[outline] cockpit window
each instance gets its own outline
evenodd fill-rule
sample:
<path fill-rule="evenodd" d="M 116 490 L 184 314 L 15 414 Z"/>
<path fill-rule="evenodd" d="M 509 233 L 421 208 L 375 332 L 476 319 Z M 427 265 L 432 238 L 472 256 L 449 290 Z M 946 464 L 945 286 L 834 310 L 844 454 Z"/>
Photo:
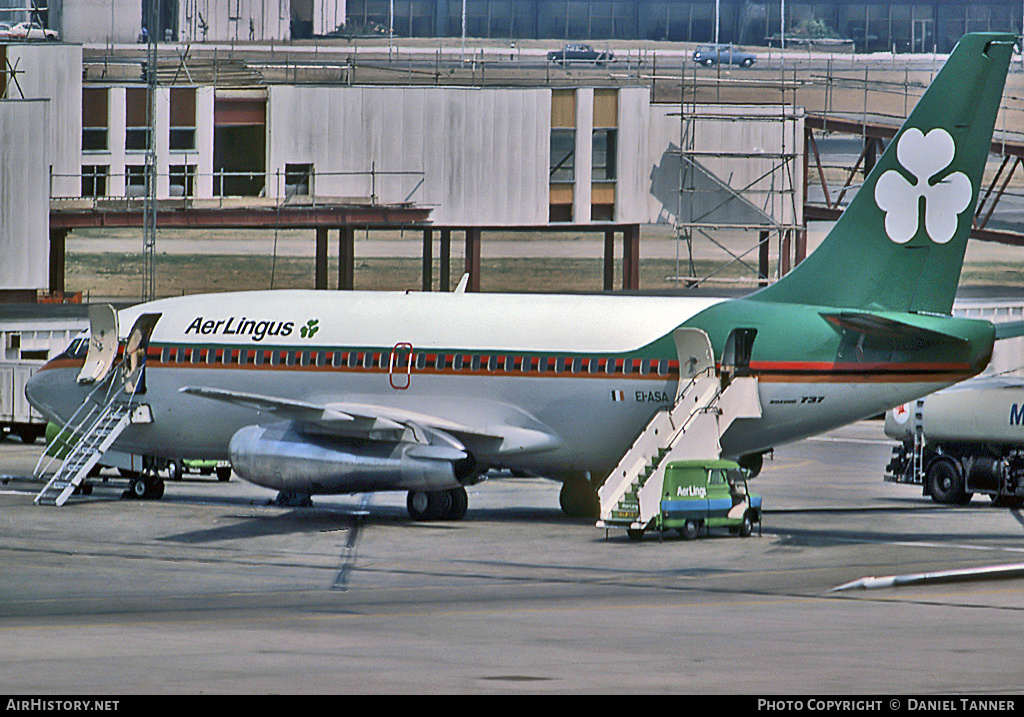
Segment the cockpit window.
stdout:
<path fill-rule="evenodd" d="M 74 339 L 68 346 L 57 358 L 72 359 L 84 359 L 88 351 L 88 338 L 84 336 Z"/>

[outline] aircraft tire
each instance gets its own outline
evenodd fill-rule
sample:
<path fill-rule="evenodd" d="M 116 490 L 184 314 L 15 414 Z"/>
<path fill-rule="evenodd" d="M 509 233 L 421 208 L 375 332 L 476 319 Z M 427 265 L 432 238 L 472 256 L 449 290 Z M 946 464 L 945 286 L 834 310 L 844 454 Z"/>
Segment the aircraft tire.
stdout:
<path fill-rule="evenodd" d="M 165 482 L 161 479 L 158 478 L 147 483 L 146 499 L 158 500 L 163 497 L 165 490 Z"/>
<path fill-rule="evenodd" d="M 148 490 L 145 476 L 140 476 L 133 479 L 130 484 L 129 488 L 130 496 L 139 499 L 147 497 Z"/>
<path fill-rule="evenodd" d="M 559 500 L 560 506 L 564 514 L 571 518 L 597 518 L 599 514 L 599 500 L 595 489 L 589 480 L 577 479 L 564 482 L 560 491 Z"/>
<path fill-rule="evenodd" d="M 464 487 L 458 487 L 448 491 L 451 498 L 451 505 L 445 517 L 449 520 L 460 520 L 464 518 L 468 509 L 468 495 Z"/>
<path fill-rule="evenodd" d="M 447 518 L 452 510 L 455 500 L 450 491 L 409 491 L 407 499 L 407 509 L 411 518 L 422 521 L 439 520 Z"/>
<path fill-rule="evenodd" d="M 409 491 L 407 497 L 407 510 L 410 516 L 414 520 L 428 520 L 428 515 L 429 501 L 427 492 L 421 491 Z"/>
<path fill-rule="evenodd" d="M 172 460 L 168 462 L 167 471 L 168 480 L 177 481 L 182 480 L 182 476 L 184 471 L 183 464 L 180 460 Z"/>

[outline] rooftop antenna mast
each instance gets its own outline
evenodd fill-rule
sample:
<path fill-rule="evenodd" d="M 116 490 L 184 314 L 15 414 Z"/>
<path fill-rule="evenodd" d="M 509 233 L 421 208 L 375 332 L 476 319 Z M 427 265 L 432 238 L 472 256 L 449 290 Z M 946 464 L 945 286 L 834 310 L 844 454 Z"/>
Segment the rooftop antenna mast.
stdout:
<path fill-rule="evenodd" d="M 146 37 L 147 41 L 145 70 L 145 78 L 147 85 L 147 137 L 145 167 L 145 194 L 143 210 L 143 284 L 142 301 L 155 300 L 156 195 L 157 163 L 155 142 L 156 138 L 157 46 L 159 0 L 149 0 L 147 4 L 146 23 Z"/>

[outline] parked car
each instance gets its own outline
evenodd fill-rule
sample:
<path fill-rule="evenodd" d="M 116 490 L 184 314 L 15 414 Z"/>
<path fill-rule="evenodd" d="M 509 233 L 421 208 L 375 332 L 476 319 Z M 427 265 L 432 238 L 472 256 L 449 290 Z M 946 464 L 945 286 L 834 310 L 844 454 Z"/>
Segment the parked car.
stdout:
<path fill-rule="evenodd" d="M 8 23 L 0 22 L 0 41 L 14 39 L 12 33 L 11 34 L 12 26 Z"/>
<path fill-rule="evenodd" d="M 556 62 L 564 65 L 570 63 L 592 63 L 599 66 L 614 59 L 614 54 L 611 50 L 599 51 L 587 44 L 574 43 L 565 45 L 561 50 L 547 52 L 547 61 Z"/>
<path fill-rule="evenodd" d="M 705 66 L 710 67 L 717 64 L 736 65 L 746 68 L 752 66 L 757 60 L 755 55 L 730 44 L 704 44 L 697 47 L 693 55 L 693 60 Z"/>
<path fill-rule="evenodd" d="M 24 21 L 13 26 L 10 31 L 12 38 L 27 40 L 58 40 L 57 32 L 51 29 L 45 28 L 37 21 Z"/>

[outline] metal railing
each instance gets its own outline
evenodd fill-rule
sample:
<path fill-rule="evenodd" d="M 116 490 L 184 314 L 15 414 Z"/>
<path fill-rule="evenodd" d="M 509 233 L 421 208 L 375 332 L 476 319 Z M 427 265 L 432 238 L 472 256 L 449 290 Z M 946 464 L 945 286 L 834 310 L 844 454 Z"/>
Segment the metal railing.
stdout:
<path fill-rule="evenodd" d="M 272 172 L 218 170 L 211 173 L 187 172 L 157 172 L 157 200 L 163 204 L 180 202 L 181 206 L 236 206 L 245 199 L 247 204 L 271 206 L 317 206 L 347 204 L 424 204 L 425 171 L 417 170 L 377 170 L 374 162 L 369 170 L 341 172 L 332 172 L 276 170 Z M 127 165 L 124 172 L 50 173 L 50 201 L 59 205 L 90 203 L 95 207 L 114 201 L 143 204 L 146 193 L 143 175 L 128 170 Z M 73 192 L 68 188 L 72 179 L 79 191 Z M 99 154 L 93 158 L 99 161 L 105 158 Z M 82 161 L 88 161 L 91 155 L 85 155 Z"/>

